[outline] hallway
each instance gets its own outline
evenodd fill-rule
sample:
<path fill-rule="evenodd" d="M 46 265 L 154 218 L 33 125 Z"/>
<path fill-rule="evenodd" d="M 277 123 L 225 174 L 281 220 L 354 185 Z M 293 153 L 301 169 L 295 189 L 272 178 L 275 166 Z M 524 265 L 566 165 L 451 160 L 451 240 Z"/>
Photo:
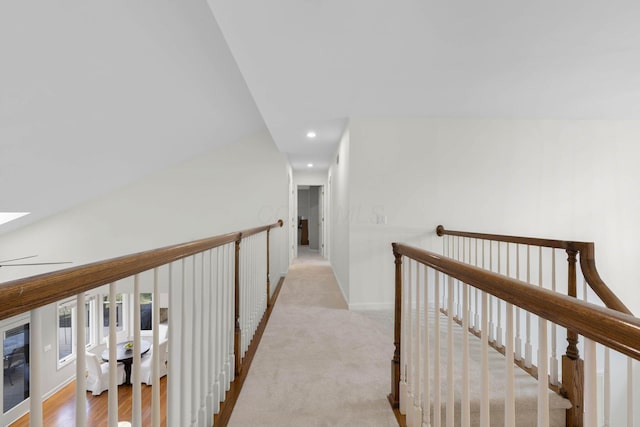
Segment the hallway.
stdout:
<path fill-rule="evenodd" d="M 290 268 L 229 423 L 232 427 L 266 426 L 398 426 L 386 397 L 389 392 L 389 374 L 393 343 L 392 331 L 384 323 L 348 310 L 328 262 L 318 255 L 301 253 Z"/>

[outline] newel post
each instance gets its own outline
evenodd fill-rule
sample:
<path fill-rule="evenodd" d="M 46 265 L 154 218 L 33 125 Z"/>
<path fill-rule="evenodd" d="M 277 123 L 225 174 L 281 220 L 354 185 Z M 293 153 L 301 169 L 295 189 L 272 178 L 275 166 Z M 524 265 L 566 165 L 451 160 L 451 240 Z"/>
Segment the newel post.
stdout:
<path fill-rule="evenodd" d="M 393 408 L 398 408 L 400 400 L 399 392 L 400 380 L 401 337 L 402 297 L 402 256 L 397 250 L 396 243 L 392 243 L 395 260 L 395 296 L 394 319 L 394 345 L 395 349 L 391 363 L 391 392 L 388 397 L 389 402 Z"/>
<path fill-rule="evenodd" d="M 237 377 L 241 371 L 241 339 L 240 316 L 240 278 L 239 274 L 240 268 L 240 244 L 242 237 L 241 235 L 238 240 L 235 241 L 235 261 L 234 268 L 235 272 L 234 277 L 234 286 L 235 290 L 234 303 L 234 309 L 235 325 L 234 334 L 235 376 Z"/>
<path fill-rule="evenodd" d="M 577 347 L 578 339 L 578 335 L 575 331 L 567 330 L 567 336 L 568 346 L 565 355 L 562 356 L 562 393 L 572 402 L 572 408 L 568 409 L 566 415 L 566 425 L 569 427 L 583 427 L 583 421 L 584 379 L 584 364 L 582 359 L 580 359 L 579 351 Z M 568 296 L 577 298 L 576 260 L 577 250 L 570 248 L 566 250 L 568 257 Z"/>

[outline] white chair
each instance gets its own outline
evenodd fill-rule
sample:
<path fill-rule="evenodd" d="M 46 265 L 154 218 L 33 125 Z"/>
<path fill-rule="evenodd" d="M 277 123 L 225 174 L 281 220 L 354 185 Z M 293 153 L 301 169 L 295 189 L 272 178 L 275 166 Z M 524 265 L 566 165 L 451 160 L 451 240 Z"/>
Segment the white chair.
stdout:
<path fill-rule="evenodd" d="M 152 368 L 152 362 L 153 352 L 151 351 L 144 356 L 141 362 L 140 370 L 140 374 L 141 382 L 151 386 L 153 381 Z M 165 339 L 159 343 L 158 352 L 160 356 L 160 362 L 159 369 L 160 377 L 167 375 L 168 352 L 168 340 Z"/>
<path fill-rule="evenodd" d="M 92 353 L 86 352 L 86 359 L 87 377 L 86 386 L 87 390 L 92 392 L 93 395 L 100 395 L 101 393 L 109 388 L 109 364 L 106 362 L 102 363 L 100 357 L 97 355 Z M 117 366 L 118 374 L 117 376 L 119 385 L 123 383 L 125 379 L 125 374 L 124 367 L 120 362 Z"/>

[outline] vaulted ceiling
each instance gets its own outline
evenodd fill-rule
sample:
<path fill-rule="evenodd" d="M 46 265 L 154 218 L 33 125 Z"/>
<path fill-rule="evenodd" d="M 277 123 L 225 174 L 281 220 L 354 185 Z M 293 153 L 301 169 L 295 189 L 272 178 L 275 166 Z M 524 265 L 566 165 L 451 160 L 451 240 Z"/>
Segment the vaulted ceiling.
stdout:
<path fill-rule="evenodd" d="M 124 185 L 151 172 L 253 133 L 266 126 L 295 169 L 304 168 L 308 162 L 326 170 L 349 116 L 408 116 L 609 119 L 640 119 L 640 3 L 629 1 L 514 1 L 340 0 L 198 0 L 135 2 L 123 0 L 101 2 L 32 0 L 0 2 L 0 184 L 0 211 L 32 211 L 32 215 L 0 229 L 0 233 L 55 213 Z M 308 129 L 317 132 L 315 140 L 306 139 Z"/>

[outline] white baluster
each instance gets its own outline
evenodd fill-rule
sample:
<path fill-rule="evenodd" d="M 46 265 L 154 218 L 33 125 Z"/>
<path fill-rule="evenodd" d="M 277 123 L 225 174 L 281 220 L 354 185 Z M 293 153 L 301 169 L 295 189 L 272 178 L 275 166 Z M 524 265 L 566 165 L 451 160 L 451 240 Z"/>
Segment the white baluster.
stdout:
<path fill-rule="evenodd" d="M 187 264 L 186 259 L 182 259 L 182 283 L 180 284 L 182 309 L 181 312 L 181 327 L 179 334 L 181 341 L 181 349 L 191 348 L 191 344 L 189 339 L 191 327 L 189 314 L 191 313 L 189 305 L 190 301 L 189 294 L 190 287 L 187 275 Z M 190 394 L 191 386 L 190 382 L 191 378 L 189 368 L 191 364 L 188 354 L 184 354 L 180 359 L 181 365 L 181 371 L 180 375 L 181 383 L 180 391 L 181 403 L 181 421 L 179 425 L 187 426 L 191 423 L 190 408 L 191 396 Z"/>
<path fill-rule="evenodd" d="M 488 351 L 488 302 L 487 293 L 482 292 L 482 308 L 481 345 L 481 392 L 480 425 L 482 427 L 490 427 L 489 397 L 489 374 Z"/>
<path fill-rule="evenodd" d="M 513 305 L 506 302 L 506 329 L 505 352 L 505 379 L 506 383 L 505 392 L 505 426 L 515 426 L 515 396 L 514 373 L 514 355 L 513 344 L 514 340 L 513 323 Z"/>
<path fill-rule="evenodd" d="M 555 323 L 551 323 L 551 342 L 552 350 L 551 348 L 550 369 L 550 380 L 552 385 L 557 386 L 559 383 L 559 361 L 557 357 L 557 326 Z M 551 275 L 552 283 L 552 291 L 556 292 L 556 252 L 554 248 L 551 249 L 552 267 L 552 277 Z"/>
<path fill-rule="evenodd" d="M 597 427 L 597 422 L 598 418 L 597 413 L 597 377 L 596 354 L 596 342 L 584 337 L 584 411 L 584 427 Z"/>
<path fill-rule="evenodd" d="M 634 402 L 633 395 L 634 397 L 633 388 L 633 358 L 627 358 L 627 427 L 634 427 L 634 411 L 633 413 L 634 406 Z"/>
<path fill-rule="evenodd" d="M 454 422 L 455 405 L 454 392 L 455 385 L 454 382 L 454 367 L 453 363 L 454 357 L 453 321 L 454 323 L 453 314 L 450 310 L 448 314 L 447 343 L 447 352 L 448 356 L 447 365 L 447 394 L 446 417 L 446 421 L 447 427 L 454 427 Z M 452 306 L 453 302 L 453 293 L 452 293 L 454 282 L 452 277 L 448 275 L 449 302 L 449 306 Z"/>
<path fill-rule="evenodd" d="M 462 353 L 463 363 L 462 372 L 463 370 L 462 381 L 461 422 L 461 427 L 470 427 L 470 368 L 469 339 L 469 315 L 469 289 L 467 284 L 463 284 L 463 300 L 462 339 Z"/>
<path fill-rule="evenodd" d="M 415 337 L 415 354 L 414 385 L 414 420 L 413 425 L 417 427 L 421 427 L 422 421 L 421 394 L 421 343 L 420 318 L 420 265 L 417 261 L 415 264 L 416 268 L 416 297 L 415 328 L 416 332 Z"/>
<path fill-rule="evenodd" d="M 434 427 L 441 427 L 441 386 L 440 363 L 440 350 L 441 352 L 440 338 L 440 272 L 434 271 L 435 276 L 434 297 L 434 344 L 433 371 L 434 379 L 433 402 L 433 423 Z"/>
<path fill-rule="evenodd" d="M 526 332 L 525 355 L 525 361 L 524 363 L 525 367 L 530 368 L 532 365 L 532 355 L 531 332 L 531 314 L 528 312 L 526 312 Z M 526 273 L 527 283 L 531 285 L 530 270 L 531 272 L 530 265 L 530 247 L 531 246 L 527 245 L 527 268 Z"/>
<path fill-rule="evenodd" d="M 408 257 L 405 257 L 405 263 L 402 267 L 401 300 L 401 344 L 400 365 L 399 410 L 401 414 L 407 414 L 407 354 L 409 350 L 409 342 L 410 336 L 407 332 L 407 322 L 406 320 L 408 307 L 407 306 L 408 290 L 409 288 L 407 279 L 411 261 Z"/>
<path fill-rule="evenodd" d="M 538 351 L 538 427 L 549 427 L 549 404 L 548 381 L 548 349 L 547 344 L 548 340 L 547 333 L 547 321 L 542 317 L 538 317 L 538 337 L 539 335 Z"/>
<path fill-rule="evenodd" d="M 547 320 L 542 317 L 538 317 L 538 347 L 538 423 L 538 427 L 549 427 L 549 407 L 548 380 L 549 376 L 548 357 L 548 341 Z M 539 262 L 538 279 L 540 288 L 544 288 L 543 283 L 542 248 L 540 245 L 539 250 Z"/>
<path fill-rule="evenodd" d="M 219 409 L 220 390 L 219 389 L 220 384 L 221 364 L 220 357 L 222 344 L 220 338 L 220 321 L 222 313 L 220 306 L 220 282 L 219 278 L 221 267 L 219 257 L 223 247 L 218 247 L 211 250 L 210 259 L 210 278 L 209 305 L 210 309 L 208 309 L 210 322 L 209 328 L 209 354 L 208 359 L 212 365 L 209 371 L 210 379 L 209 390 L 211 402 L 211 410 L 208 412 L 212 415 L 218 413 Z"/>
<path fill-rule="evenodd" d="M 475 311 L 474 328 L 476 332 L 480 330 L 480 312 L 479 303 L 480 295 L 480 291 L 477 287 L 475 290 Z M 478 239 L 475 239 L 475 264 L 476 268 L 478 265 Z"/>
<path fill-rule="evenodd" d="M 29 355 L 30 359 L 29 367 L 30 371 L 29 383 L 30 401 L 30 427 L 43 427 L 42 390 L 41 378 L 43 377 L 42 360 L 43 347 L 42 344 L 42 308 L 37 308 L 30 311 L 30 329 L 29 333 L 30 337 Z"/>
<path fill-rule="evenodd" d="M 82 426 L 86 425 L 86 351 L 86 332 L 85 334 L 86 323 L 85 296 L 83 292 L 76 295 L 76 317 L 77 321 L 76 336 L 76 400 L 76 412 L 75 421 L 77 426 Z"/>
<path fill-rule="evenodd" d="M 407 311 L 406 315 L 407 327 L 407 360 L 407 372 L 406 376 L 407 388 L 406 406 L 407 414 L 407 422 L 412 423 L 414 419 L 413 409 L 414 409 L 413 403 L 414 399 L 413 392 L 414 385 L 413 381 L 414 357 L 414 328 L 412 320 L 413 290 L 412 272 L 413 260 L 408 259 L 407 266 Z"/>
<path fill-rule="evenodd" d="M 158 272 L 158 268 L 155 268 L 153 278 L 153 305 L 152 303 L 153 312 L 152 316 L 153 322 L 153 337 L 152 368 L 152 384 L 157 384 L 158 386 L 152 388 L 152 426 L 156 427 L 160 427 L 160 367 L 160 358 L 161 360 L 159 349 L 159 336 L 160 324 L 159 320 L 160 316 L 160 298 Z"/>
<path fill-rule="evenodd" d="M 142 407 L 140 373 L 140 367 L 141 357 L 140 350 L 141 346 L 140 331 L 141 326 L 140 311 L 140 291 L 139 276 L 137 273 L 134 277 L 133 314 L 133 326 L 134 330 L 133 339 L 134 345 L 132 369 L 131 375 L 132 389 L 132 419 L 131 421 L 132 427 L 142 427 Z"/>
<path fill-rule="evenodd" d="M 194 350 L 197 354 L 197 358 L 196 368 L 199 372 L 197 384 L 198 388 L 198 392 L 196 402 L 199 403 L 197 420 L 199 426 L 204 427 L 206 416 L 206 382 L 208 378 L 208 368 L 209 364 L 206 357 L 206 330 L 209 325 L 206 321 L 207 317 L 204 304 L 206 295 L 205 289 L 210 288 L 206 282 L 206 263 L 207 257 L 204 251 L 200 255 L 200 279 L 196 291 L 195 304 L 196 302 L 196 327 L 194 333 L 197 342 Z"/>
<path fill-rule="evenodd" d="M 423 393 L 422 410 L 423 414 L 422 427 L 430 427 L 430 408 L 431 404 L 430 395 L 430 374 L 429 370 L 430 358 L 430 331 L 429 308 L 429 270 L 427 266 L 424 266 L 424 329 L 423 333 L 424 351 L 424 378 L 423 383 L 424 389 Z"/>
<path fill-rule="evenodd" d="M 496 343 L 497 347 L 503 347 L 503 335 L 501 305 L 501 300 L 498 298 L 496 298 L 497 302 L 497 318 Z M 497 242 L 498 252 L 498 261 L 497 259 L 498 264 L 497 268 L 498 268 L 497 272 L 501 275 L 501 257 L 500 242 Z"/>
<path fill-rule="evenodd" d="M 227 341 L 226 347 L 227 349 L 227 358 L 225 366 L 226 370 L 226 390 L 230 390 L 230 383 L 235 379 L 235 370 L 234 366 L 235 360 L 234 339 L 235 325 L 235 314 L 234 310 L 235 302 L 235 244 L 227 246 L 226 257 L 226 263 L 227 268 L 225 284 L 228 299 L 225 304 L 227 308 L 226 317 L 226 330 L 225 334 Z"/>
<path fill-rule="evenodd" d="M 516 320 L 515 333 L 516 334 L 515 341 L 515 354 L 514 356 L 516 360 L 522 360 L 522 350 L 521 327 L 521 317 L 520 308 L 516 306 L 516 312 L 515 316 Z M 520 245 L 516 243 L 516 276 L 517 280 L 520 280 Z"/>
<path fill-rule="evenodd" d="M 195 254 L 192 258 L 192 279 L 190 285 L 190 328 L 189 333 L 191 337 L 190 352 L 191 359 L 190 364 L 190 383 L 191 389 L 190 412 L 190 425 L 193 426 L 197 425 L 197 420 L 199 405 L 199 382 L 200 378 L 199 365 L 199 343 L 197 338 L 199 335 L 198 308 L 199 290 L 198 263 Z"/>
<path fill-rule="evenodd" d="M 457 310 L 456 314 L 458 319 L 462 319 L 463 314 L 461 309 L 462 299 L 461 294 L 462 296 L 462 283 L 458 279 L 457 284 Z M 459 262 L 461 259 L 461 246 L 462 246 L 460 242 L 462 236 L 458 236 L 457 243 L 457 258 L 456 258 Z"/>
<path fill-rule="evenodd" d="M 495 330 L 494 315 L 495 317 L 494 310 L 494 300 L 493 296 L 489 294 L 488 296 L 489 312 L 489 342 L 495 342 Z M 489 266 L 488 271 L 493 271 L 493 242 L 489 239 Z"/>
<path fill-rule="evenodd" d="M 168 284 L 169 296 L 169 305 L 171 312 L 171 319 L 168 323 L 168 359 L 169 360 L 167 378 L 167 425 L 179 425 L 180 417 L 180 383 L 179 379 L 180 371 L 180 341 L 179 336 L 181 317 L 181 305 L 179 301 L 180 294 L 179 290 L 174 281 L 174 263 L 169 263 L 169 280 Z"/>
<path fill-rule="evenodd" d="M 114 282 L 109 285 L 109 335 L 108 339 L 109 345 L 109 381 L 108 404 L 108 423 L 109 427 L 117 427 L 118 421 L 118 384 L 119 382 L 117 377 L 118 373 L 117 366 L 117 332 L 116 328 L 117 316 L 116 293 L 116 283 Z"/>
<path fill-rule="evenodd" d="M 611 398 L 610 363 L 610 349 L 606 346 L 604 349 L 604 356 L 603 395 L 603 427 L 610 427 L 611 411 Z"/>

